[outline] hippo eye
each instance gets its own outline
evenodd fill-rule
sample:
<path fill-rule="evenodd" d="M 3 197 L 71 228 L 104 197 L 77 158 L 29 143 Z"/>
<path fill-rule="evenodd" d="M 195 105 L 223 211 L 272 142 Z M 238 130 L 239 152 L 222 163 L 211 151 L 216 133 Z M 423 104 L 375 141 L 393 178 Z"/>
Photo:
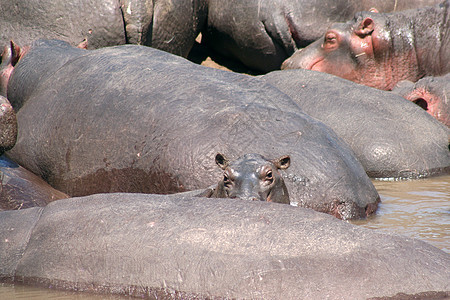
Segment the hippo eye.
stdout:
<path fill-rule="evenodd" d="M 269 172 L 268 170 L 265 177 L 266 178 L 264 179 L 270 183 L 274 182 L 273 181 L 273 173 L 270 169 Z"/>

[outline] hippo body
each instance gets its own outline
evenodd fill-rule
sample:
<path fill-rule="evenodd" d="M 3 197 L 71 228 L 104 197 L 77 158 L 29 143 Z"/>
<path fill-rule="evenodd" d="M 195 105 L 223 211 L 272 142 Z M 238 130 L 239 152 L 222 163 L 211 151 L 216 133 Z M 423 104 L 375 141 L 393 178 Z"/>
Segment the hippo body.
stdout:
<path fill-rule="evenodd" d="M 221 0 L 208 0 L 207 26 L 203 31 L 205 43 L 220 54 L 237 59 L 249 68 L 266 73 L 280 68 L 282 62 L 290 56 L 298 49 L 306 46 L 319 38 L 328 27 L 335 22 L 343 22 L 351 18 L 356 12 L 376 7 L 379 11 L 387 12 L 435 4 L 440 1 L 404 1 L 340 0 L 331 1 L 325 0 L 292 0 L 288 1 L 282 0 L 229 0 L 225 3 Z"/>
<path fill-rule="evenodd" d="M 35 84 L 33 73 L 40 61 L 31 61 L 34 52 L 48 51 L 41 41 L 34 45 L 16 65 L 8 85 L 8 94 L 13 91 L 11 103 L 23 103 L 18 113 L 19 134 L 16 145 L 7 155 L 23 166 L 42 177 L 54 187 L 72 196 L 104 192 L 119 192 L 170 193 L 203 188 L 213 185 L 221 175 L 214 164 L 214 156 L 218 151 L 236 158 L 246 153 L 259 153 L 266 157 L 278 157 L 287 153 L 294 162 L 286 173 L 285 181 L 293 204 L 310 207 L 344 218 L 357 218 L 373 212 L 379 199 L 375 189 L 351 151 L 328 127 L 304 114 L 292 99 L 273 87 L 255 78 L 196 65 L 182 58 L 147 47 L 127 45 L 89 51 L 72 58 L 54 72 L 40 79 L 33 92 L 27 92 L 29 99 L 15 98 L 17 89 Z M 61 47 L 60 57 L 65 57 L 65 46 Z"/>
<path fill-rule="evenodd" d="M 401 81 L 394 87 L 393 92 L 417 104 L 426 110 L 431 115 L 448 127 L 450 127 L 450 72 L 444 76 L 435 77 L 431 76 L 423 78 L 415 83 L 408 81 Z"/>
<path fill-rule="evenodd" d="M 286 70 L 269 73 L 261 77 L 294 99 L 306 113 L 320 120 L 330 127 L 350 145 L 358 159 L 362 164 L 370 177 L 381 178 L 418 178 L 441 174 L 450 173 L 450 153 L 448 149 L 449 129 L 434 119 L 418 106 L 392 93 L 357 84 L 329 74 L 307 70 Z"/>
<path fill-rule="evenodd" d="M 40 38 L 55 39 L 60 39 L 75 45 L 85 41 L 89 50 L 107 46 L 129 43 L 147 45 L 162 49 L 176 54 L 187 55 L 206 18 L 205 11 L 206 4 L 204 0 L 77 0 L 73 1 L 57 0 L 27 1 L 15 0 L 0 0 L 0 42 L 2 46 L 10 40 L 23 45 Z"/>
<path fill-rule="evenodd" d="M 432 299 L 449 297 L 450 267 L 450 255 L 422 241 L 383 233 L 355 226 L 312 210 L 258 201 L 245 202 L 235 199 L 192 198 L 173 195 L 117 194 L 100 194 L 52 202 L 44 208 L 34 208 L 18 211 L 0 212 L 0 253 L 4 259 L 0 260 L 0 281 L 12 282 L 89 292 L 122 294 L 153 299 L 334 299 L 367 299 L 375 297 L 392 297 L 400 294 L 407 295 L 412 299 Z"/>
<path fill-rule="evenodd" d="M 404 80 L 416 81 L 425 76 L 439 76 L 450 72 L 450 0 L 446 0 L 436 6 L 432 6 L 392 13 L 363 12 L 356 14 L 354 19 L 346 23 L 338 23 L 331 26 L 323 37 L 304 49 L 297 52 L 283 63 L 282 69 L 303 68 L 330 73 L 369 86 L 385 90 L 391 90 L 397 82 Z"/>
<path fill-rule="evenodd" d="M 70 197 L 66 194 L 61 192 L 53 188 L 41 178 L 20 166 L 3 155 L 0 158 L 0 210 L 16 210 L 39 206 L 44 206 L 53 201 Z"/>
<path fill-rule="evenodd" d="M 17 124 L 16 115 L 13 108 L 9 102 L 6 98 L 0 95 L 0 156 L 6 151 L 11 149 L 15 145 L 17 136 Z"/>

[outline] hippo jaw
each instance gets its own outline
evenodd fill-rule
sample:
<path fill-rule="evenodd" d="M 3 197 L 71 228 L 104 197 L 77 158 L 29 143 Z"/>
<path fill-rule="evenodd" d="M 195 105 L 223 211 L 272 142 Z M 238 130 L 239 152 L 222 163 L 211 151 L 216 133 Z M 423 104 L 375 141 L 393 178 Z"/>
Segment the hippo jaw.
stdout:
<path fill-rule="evenodd" d="M 217 190 L 216 197 L 238 198 L 239 199 L 253 201 L 265 201 L 290 204 L 289 194 L 282 178 L 278 170 L 287 168 L 290 164 L 290 160 L 289 156 L 283 156 L 276 160 L 265 160 L 262 156 L 255 154 L 248 154 L 241 158 L 231 163 L 220 153 L 216 155 L 216 163 L 224 170 L 223 175 L 223 179 L 219 182 Z"/>

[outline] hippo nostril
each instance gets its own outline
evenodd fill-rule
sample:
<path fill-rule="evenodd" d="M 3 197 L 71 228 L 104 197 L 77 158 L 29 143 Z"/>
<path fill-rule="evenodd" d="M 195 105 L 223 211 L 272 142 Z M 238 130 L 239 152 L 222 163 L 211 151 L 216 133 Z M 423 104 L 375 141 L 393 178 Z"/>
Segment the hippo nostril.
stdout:
<path fill-rule="evenodd" d="M 413 101 L 413 102 L 422 108 L 427 111 L 428 109 L 428 102 L 422 98 L 419 98 Z"/>

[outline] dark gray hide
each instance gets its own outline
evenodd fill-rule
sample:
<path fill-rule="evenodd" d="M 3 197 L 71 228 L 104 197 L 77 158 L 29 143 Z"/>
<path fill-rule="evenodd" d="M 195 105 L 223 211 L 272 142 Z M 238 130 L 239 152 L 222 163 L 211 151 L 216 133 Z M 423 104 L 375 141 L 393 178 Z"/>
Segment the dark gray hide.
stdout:
<path fill-rule="evenodd" d="M 327 124 L 342 138 L 349 144 L 370 177 L 384 177 L 415 178 L 450 172 L 450 153 L 448 149 L 449 130 L 433 118 L 417 105 L 394 94 L 357 84 L 328 74 L 312 71 L 299 69 L 273 72 L 260 77 L 292 97 L 305 112 Z"/>
<path fill-rule="evenodd" d="M 0 155 L 12 148 L 15 145 L 17 136 L 17 122 L 15 113 L 13 108 L 9 102 L 6 98 L 0 95 Z"/>
<path fill-rule="evenodd" d="M 12 210 L 21 209 L 38 206 L 44 206 L 51 202 L 59 199 L 68 198 L 69 196 L 53 188 L 42 179 L 9 159 L 2 155 L 0 158 L 0 210 Z"/>
<path fill-rule="evenodd" d="M 360 217 L 373 210 L 378 200 L 378 194 L 350 149 L 328 127 L 304 114 L 292 99 L 260 80 L 246 76 L 195 65 L 182 58 L 147 47 L 127 45 L 90 51 L 69 61 L 38 84 L 28 99 L 11 99 L 12 103 L 18 102 L 25 103 L 18 113 L 19 133 L 17 145 L 7 154 L 24 167 L 41 176 L 54 187 L 73 196 L 104 192 L 120 192 L 168 193 L 208 187 L 222 178 L 214 162 L 215 153 L 221 152 L 235 158 L 247 153 L 258 153 L 266 157 L 277 157 L 288 154 L 294 164 L 283 174 L 293 203 L 331 213 L 342 218 Z M 37 45 L 16 65 L 8 89 L 12 91 L 29 84 L 26 74 L 35 72 L 38 62 L 28 60 L 34 51 L 47 51 Z M 21 80 L 15 80 L 16 73 L 21 74 Z M 66 55 L 63 48 L 60 57 Z"/>
<path fill-rule="evenodd" d="M 447 126 L 450 127 L 450 72 L 444 76 L 438 77 L 426 77 L 421 79 L 415 83 L 408 81 L 399 82 L 392 91 L 393 92 L 415 103 L 425 109 L 428 113 Z"/>
<path fill-rule="evenodd" d="M 76 45 L 86 39 L 89 50 L 107 46 L 129 43 L 147 45 L 162 49 L 180 55 L 187 56 L 206 17 L 206 2 L 202 0 L 76 0 L 72 1 L 58 0 L 24 1 L 20 0 L 0 0 L 0 45 L 4 45 L 11 39 L 20 45 L 28 44 L 32 41 L 41 38 L 60 39 Z"/>
<path fill-rule="evenodd" d="M 393 296 L 399 293 L 428 295 L 446 297 L 450 289 L 450 255 L 424 242 L 396 235 L 388 235 L 346 223 L 329 216 L 306 209 L 259 201 L 247 202 L 231 199 L 188 198 L 175 195 L 113 194 L 99 194 L 86 197 L 56 201 L 43 208 L 33 208 L 20 211 L 0 212 L 0 279 L 7 281 L 83 291 L 127 294 L 154 299 L 224 299 L 367 299 L 372 297 Z"/>
<path fill-rule="evenodd" d="M 375 7 L 381 12 L 386 12 L 440 3 L 438 0 L 419 1 L 403 0 L 398 1 L 386 0 L 313 0 L 263 0 L 229 0 L 225 2 L 221 0 L 209 0 L 207 24 L 203 34 L 206 43 L 216 51 L 222 54 L 237 59 L 250 68 L 264 72 L 279 69 L 282 62 L 290 56 L 299 48 L 304 47 L 319 38 L 330 25 L 335 22 L 343 22 L 349 20 L 356 12 L 366 10 Z"/>

